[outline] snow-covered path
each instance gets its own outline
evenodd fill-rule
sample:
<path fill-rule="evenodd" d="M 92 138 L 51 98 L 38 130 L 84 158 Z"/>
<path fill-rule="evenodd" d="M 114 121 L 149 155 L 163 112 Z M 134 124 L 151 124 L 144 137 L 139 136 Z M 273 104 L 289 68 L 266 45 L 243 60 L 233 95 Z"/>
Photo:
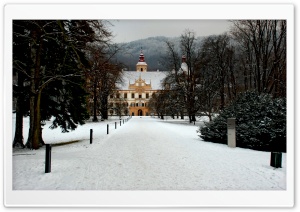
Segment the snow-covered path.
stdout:
<path fill-rule="evenodd" d="M 44 147 L 36 151 L 25 150 L 14 152 L 13 161 L 13 189 L 20 190 L 45 190 L 49 189 L 62 190 L 286 190 L 286 155 L 283 154 L 282 168 L 275 169 L 269 165 L 270 153 L 238 148 L 230 148 L 225 145 L 203 142 L 196 133 L 197 126 L 170 123 L 151 117 L 135 117 L 107 135 L 103 135 L 94 139 L 93 144 L 86 140 L 76 143 L 60 146 L 52 146 L 52 173 L 44 173 L 45 152 Z"/>

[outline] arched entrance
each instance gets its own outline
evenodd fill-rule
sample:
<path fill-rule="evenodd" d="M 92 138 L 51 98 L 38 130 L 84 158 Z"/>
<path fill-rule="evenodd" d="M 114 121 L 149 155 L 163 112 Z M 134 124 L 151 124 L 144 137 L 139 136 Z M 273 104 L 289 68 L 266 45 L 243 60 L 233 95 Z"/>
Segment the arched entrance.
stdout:
<path fill-rule="evenodd" d="M 140 108 L 138 111 L 138 116 L 143 116 L 143 112 Z"/>

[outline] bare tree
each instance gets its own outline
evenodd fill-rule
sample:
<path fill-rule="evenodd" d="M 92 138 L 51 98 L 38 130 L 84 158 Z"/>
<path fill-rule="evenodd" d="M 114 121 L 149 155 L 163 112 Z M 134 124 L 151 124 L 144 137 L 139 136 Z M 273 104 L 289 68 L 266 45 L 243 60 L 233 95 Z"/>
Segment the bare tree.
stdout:
<path fill-rule="evenodd" d="M 92 107 L 93 121 L 97 122 L 98 120 L 97 115 L 101 105 L 104 104 L 108 104 L 101 98 L 106 98 L 109 96 L 104 93 L 110 93 L 114 87 L 114 83 L 118 80 L 120 80 L 121 68 L 119 64 L 114 61 L 114 56 L 122 49 L 118 45 L 110 43 L 109 41 L 95 44 L 89 46 L 87 53 L 91 66 L 91 68 L 86 71 L 87 84 L 86 86 L 89 91 L 91 98 L 92 96 L 93 105 Z M 103 79 L 108 80 L 104 85 Z M 107 119 L 107 117 L 104 115 L 104 119 Z"/>
<path fill-rule="evenodd" d="M 235 46 L 231 44 L 231 38 L 226 34 L 215 36 L 210 36 L 204 39 L 202 44 L 201 71 L 201 85 L 205 85 L 202 90 L 207 94 L 206 98 L 208 105 L 215 106 L 215 102 L 219 96 L 219 105 L 218 109 L 223 109 L 227 103 L 236 97 L 237 93 L 237 75 L 239 75 L 237 61 L 236 59 Z"/>
<path fill-rule="evenodd" d="M 196 117 L 196 114 L 199 109 L 199 107 L 197 103 L 198 99 L 196 91 L 196 86 L 199 81 L 200 73 L 200 65 L 199 60 L 200 56 L 200 52 L 196 42 L 195 33 L 187 29 L 181 36 L 180 41 L 180 46 L 182 58 L 178 56 L 180 55 L 176 51 L 173 44 L 166 42 L 168 50 L 167 49 L 168 60 L 171 65 L 173 71 L 169 73 L 169 75 L 165 81 L 168 81 L 169 84 L 172 84 L 171 90 L 176 91 L 181 95 L 181 99 L 184 103 L 184 109 L 187 113 L 189 117 L 190 122 L 195 121 Z M 179 58 L 183 59 L 182 63 L 185 67 L 177 65 L 181 62 Z"/>
<path fill-rule="evenodd" d="M 249 70 L 250 73 L 253 74 L 253 88 L 260 93 L 272 93 L 276 96 L 285 96 L 285 92 L 286 84 L 285 80 L 286 76 L 286 20 L 244 20 L 242 21 L 231 21 L 235 25 L 231 31 L 235 38 L 244 50 L 247 56 L 243 62 Z M 250 80 L 252 80 L 252 75 L 250 75 Z"/>

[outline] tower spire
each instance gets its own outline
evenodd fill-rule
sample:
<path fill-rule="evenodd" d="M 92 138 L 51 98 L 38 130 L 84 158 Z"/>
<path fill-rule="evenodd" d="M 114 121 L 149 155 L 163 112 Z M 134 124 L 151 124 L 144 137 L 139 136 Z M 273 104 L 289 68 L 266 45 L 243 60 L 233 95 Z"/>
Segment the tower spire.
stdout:
<path fill-rule="evenodd" d="M 141 50 L 139 58 L 139 62 L 145 62 L 144 55 L 141 47 Z"/>
<path fill-rule="evenodd" d="M 137 73 L 138 72 L 147 72 L 147 62 L 146 64 L 145 60 L 142 47 L 141 48 L 139 58 L 139 60 L 136 66 Z"/>

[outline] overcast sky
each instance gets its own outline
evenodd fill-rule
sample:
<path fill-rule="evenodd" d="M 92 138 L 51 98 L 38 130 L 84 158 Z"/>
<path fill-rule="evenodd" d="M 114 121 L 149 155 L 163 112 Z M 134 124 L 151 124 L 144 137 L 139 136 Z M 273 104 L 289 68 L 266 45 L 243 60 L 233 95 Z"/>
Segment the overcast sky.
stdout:
<path fill-rule="evenodd" d="M 229 30 L 231 24 L 226 20 L 109 20 L 114 25 L 109 28 L 112 30 L 115 37 L 114 40 L 116 43 L 125 42 L 129 42 L 134 40 L 146 38 L 156 36 L 177 37 L 181 35 L 187 29 L 195 32 L 196 36 L 201 36 L 214 35 L 221 34 Z"/>

